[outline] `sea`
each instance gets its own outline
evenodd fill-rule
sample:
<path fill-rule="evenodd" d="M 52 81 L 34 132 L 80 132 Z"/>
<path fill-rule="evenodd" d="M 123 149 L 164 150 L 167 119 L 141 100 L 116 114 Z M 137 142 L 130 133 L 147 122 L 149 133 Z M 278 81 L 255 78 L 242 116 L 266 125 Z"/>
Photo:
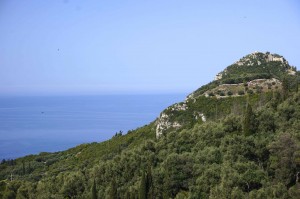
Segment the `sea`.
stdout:
<path fill-rule="evenodd" d="M 21 97 L 3 96 L 0 97 L 0 160 L 5 159 L 12 159 L 31 154 L 37 154 L 41 152 L 54 152 L 64 150 L 84 143 L 97 142 L 108 140 L 117 132 L 122 131 L 125 135 L 128 130 L 132 130 L 154 121 L 159 115 L 161 111 L 173 104 L 184 100 L 187 94 L 160 94 L 152 95 L 110 95 L 88 96 L 25 96 Z"/>

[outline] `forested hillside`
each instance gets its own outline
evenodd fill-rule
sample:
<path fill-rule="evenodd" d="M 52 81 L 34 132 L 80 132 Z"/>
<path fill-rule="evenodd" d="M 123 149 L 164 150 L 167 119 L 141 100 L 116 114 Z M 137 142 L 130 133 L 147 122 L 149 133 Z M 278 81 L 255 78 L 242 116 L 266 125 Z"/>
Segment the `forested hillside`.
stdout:
<path fill-rule="evenodd" d="M 117 134 L 110 140 L 100 143 L 84 144 L 62 152 L 52 153 L 44 153 L 28 156 L 14 160 L 3 160 L 0 166 L 0 198 L 109 198 L 113 199 L 122 198 L 222 198 L 299 198 L 300 192 L 300 93 L 298 89 L 298 81 L 299 77 L 297 73 L 292 75 L 286 70 L 275 76 L 282 82 L 282 88 L 263 90 L 261 92 L 245 93 L 243 95 L 222 97 L 202 95 L 203 93 L 220 85 L 221 79 L 201 88 L 179 105 L 174 105 L 163 111 L 167 118 L 160 118 L 149 124 L 130 132 L 125 135 Z M 239 74 L 227 72 L 226 78 L 238 78 L 240 72 L 252 78 L 251 74 L 260 75 L 260 71 L 248 71 L 240 68 Z M 278 61 L 272 61 L 264 63 L 270 65 L 280 65 Z M 166 120 L 166 124 L 157 135 L 158 125 L 163 125 Z M 281 62 L 285 67 L 286 61 Z"/>

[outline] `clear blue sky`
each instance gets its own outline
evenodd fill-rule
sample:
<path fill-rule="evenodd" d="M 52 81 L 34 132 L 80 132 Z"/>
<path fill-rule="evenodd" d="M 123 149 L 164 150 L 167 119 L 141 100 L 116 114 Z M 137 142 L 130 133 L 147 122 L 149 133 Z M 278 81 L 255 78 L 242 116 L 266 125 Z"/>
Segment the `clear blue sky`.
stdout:
<path fill-rule="evenodd" d="M 25 0 L 0 0 L 0 95 L 92 94 L 135 93 L 189 93 L 212 80 L 214 75 L 241 57 L 254 51 L 268 51 L 282 55 L 293 65 L 300 67 L 300 3 L 296 0 L 277 0 L 219 1 L 209 0 L 205 1 L 161 0 L 138 0 L 134 1 L 120 0 Z"/>

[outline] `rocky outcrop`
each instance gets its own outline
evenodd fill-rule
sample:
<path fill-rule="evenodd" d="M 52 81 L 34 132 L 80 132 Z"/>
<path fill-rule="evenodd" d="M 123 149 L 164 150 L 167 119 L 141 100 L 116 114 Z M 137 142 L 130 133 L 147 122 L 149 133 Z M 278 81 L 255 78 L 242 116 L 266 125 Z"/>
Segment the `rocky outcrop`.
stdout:
<path fill-rule="evenodd" d="M 291 68 L 287 70 L 288 74 L 291 75 L 296 75 L 296 70 L 292 68 Z"/>
<path fill-rule="evenodd" d="M 170 117 L 176 112 L 181 111 L 186 111 L 188 108 L 186 103 L 177 103 L 169 107 L 164 111 L 162 112 L 156 122 L 156 136 L 157 138 L 161 136 L 163 133 L 165 131 L 171 128 L 177 129 L 181 127 L 183 125 L 176 121 L 172 121 Z"/>
<path fill-rule="evenodd" d="M 218 80 L 222 79 L 223 74 L 222 73 L 218 73 L 215 77 L 214 80 Z"/>
<path fill-rule="evenodd" d="M 280 62 L 285 65 L 288 65 L 288 63 L 284 57 L 276 54 L 271 54 L 268 52 L 264 53 L 255 51 L 255 52 L 252 53 L 242 58 L 234 63 L 240 66 L 244 65 L 251 66 L 258 64 L 256 65 L 261 65 L 262 62 L 267 62 L 276 61 Z"/>
<path fill-rule="evenodd" d="M 170 109 L 172 111 L 184 111 L 188 109 L 187 104 L 185 103 L 178 103 L 174 104 L 174 105 L 169 107 L 168 109 Z"/>
<path fill-rule="evenodd" d="M 194 115 L 195 120 L 201 119 L 203 121 L 201 122 L 206 122 L 206 118 L 204 114 L 200 112 L 195 112 Z"/>
<path fill-rule="evenodd" d="M 163 133 L 165 131 L 171 128 L 173 128 L 177 129 L 181 127 L 181 124 L 177 123 L 179 122 L 173 121 L 175 122 L 170 121 L 169 115 L 165 113 L 161 113 L 160 117 L 157 119 L 156 124 L 156 137 L 159 138 Z"/>
<path fill-rule="evenodd" d="M 169 107 L 161 113 L 159 117 L 156 121 L 156 137 L 159 138 L 165 132 L 171 129 L 172 129 L 176 130 L 181 128 L 186 123 L 182 123 L 174 119 L 174 115 L 179 114 L 181 114 L 186 111 L 190 111 L 188 108 L 187 103 L 185 102 L 181 103 L 178 103 L 173 105 Z M 200 112 L 191 112 L 189 113 L 195 121 L 201 120 L 202 122 L 206 122 L 206 118 L 204 114 Z"/>

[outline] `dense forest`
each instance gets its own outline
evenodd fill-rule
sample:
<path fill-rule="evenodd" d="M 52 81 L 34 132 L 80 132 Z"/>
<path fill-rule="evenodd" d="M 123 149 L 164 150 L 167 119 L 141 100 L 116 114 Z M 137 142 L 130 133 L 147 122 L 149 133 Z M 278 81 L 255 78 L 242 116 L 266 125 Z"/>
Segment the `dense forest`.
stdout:
<path fill-rule="evenodd" d="M 222 98 L 200 96 L 192 102 L 187 103 L 190 112 L 201 109 L 207 117 L 206 121 L 194 121 L 188 111 L 177 111 L 171 119 L 185 121 L 181 128 L 167 130 L 158 139 L 155 134 L 156 128 L 156 121 L 125 134 L 119 133 L 109 140 L 101 143 L 84 144 L 65 151 L 54 153 L 42 153 L 12 160 L 3 160 L 0 165 L 0 198 L 83 198 L 106 198 L 113 199 L 124 198 L 128 199 L 161 198 L 237 198 L 300 198 L 300 93 L 298 89 L 298 73 L 291 78 L 283 75 L 277 78 L 282 81 L 282 89 L 265 92 L 249 93 L 241 96 Z M 273 64 L 279 65 L 278 61 Z"/>

